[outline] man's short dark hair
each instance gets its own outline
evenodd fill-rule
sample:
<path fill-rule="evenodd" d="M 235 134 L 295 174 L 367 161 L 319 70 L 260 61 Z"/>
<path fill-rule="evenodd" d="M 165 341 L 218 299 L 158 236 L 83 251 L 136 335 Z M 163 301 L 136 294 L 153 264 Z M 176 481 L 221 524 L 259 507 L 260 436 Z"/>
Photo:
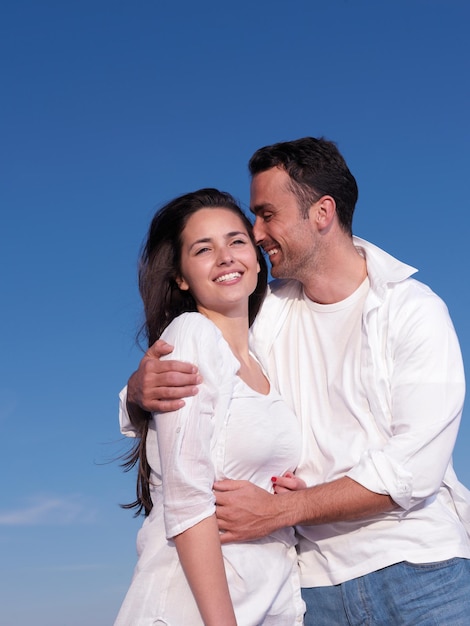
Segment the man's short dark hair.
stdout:
<path fill-rule="evenodd" d="M 324 195 L 330 195 L 336 201 L 336 209 L 340 225 L 347 233 L 352 234 L 352 219 L 358 196 L 358 189 L 356 181 L 335 143 L 322 138 L 305 137 L 294 141 L 282 142 L 261 148 L 255 152 L 249 162 L 249 170 L 252 176 L 275 167 L 283 168 L 288 174 L 291 180 L 291 190 L 297 197 L 302 216 L 306 218 L 311 205 Z"/>

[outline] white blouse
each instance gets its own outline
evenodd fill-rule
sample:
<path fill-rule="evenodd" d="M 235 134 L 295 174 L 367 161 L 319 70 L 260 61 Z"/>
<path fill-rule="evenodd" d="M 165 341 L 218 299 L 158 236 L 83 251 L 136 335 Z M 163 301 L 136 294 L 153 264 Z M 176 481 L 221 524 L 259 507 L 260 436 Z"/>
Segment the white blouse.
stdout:
<path fill-rule="evenodd" d="M 204 380 L 197 395 L 186 400 L 185 407 L 173 413 L 154 414 L 147 437 L 147 455 L 151 468 L 151 493 L 154 506 L 138 534 L 137 545 L 139 558 L 130 587 L 114 626 L 195 626 L 203 624 L 171 538 L 215 513 L 215 499 L 212 489 L 213 481 L 225 478 L 248 480 L 267 490 L 272 491 L 271 477 L 296 468 L 300 453 L 300 433 L 296 417 L 272 387 L 268 395 L 257 393 L 238 377 L 239 364 L 219 330 L 212 322 L 198 313 L 185 313 L 173 321 L 161 337 L 176 347 L 168 358 L 196 363 Z M 301 599 L 294 531 L 285 527 L 272 535 L 257 541 L 227 544 L 222 547 L 229 588 L 239 626 L 290 626 L 303 623 L 304 604 Z"/>

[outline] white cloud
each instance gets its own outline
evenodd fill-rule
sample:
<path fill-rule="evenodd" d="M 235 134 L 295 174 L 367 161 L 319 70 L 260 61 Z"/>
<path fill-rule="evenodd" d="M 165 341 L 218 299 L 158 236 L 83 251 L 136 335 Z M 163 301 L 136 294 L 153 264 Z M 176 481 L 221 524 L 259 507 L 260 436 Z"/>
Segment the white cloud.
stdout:
<path fill-rule="evenodd" d="M 0 510 L 0 526 L 25 526 L 88 523 L 93 521 L 95 516 L 93 511 L 86 504 L 81 497 L 76 495 L 66 496 L 36 495 L 28 499 L 24 505 L 19 507 L 8 510 Z"/>

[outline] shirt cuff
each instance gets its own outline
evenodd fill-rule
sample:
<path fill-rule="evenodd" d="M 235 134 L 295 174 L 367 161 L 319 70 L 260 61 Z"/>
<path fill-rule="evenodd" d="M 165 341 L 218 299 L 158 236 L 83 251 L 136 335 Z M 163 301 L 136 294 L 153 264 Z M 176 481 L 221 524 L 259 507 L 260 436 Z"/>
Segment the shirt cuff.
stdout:
<path fill-rule="evenodd" d="M 127 386 L 120 391 L 119 397 L 119 418 L 120 430 L 122 434 L 128 437 L 137 437 L 137 431 L 130 420 L 129 415 L 127 409 Z"/>
<path fill-rule="evenodd" d="M 386 456 L 382 450 L 369 450 L 363 454 L 359 463 L 349 471 L 346 475 L 353 480 L 373 492 L 385 495 L 389 495 L 395 503 L 405 510 L 409 509 L 417 503 L 412 498 L 412 474 L 406 470 L 392 459 Z"/>

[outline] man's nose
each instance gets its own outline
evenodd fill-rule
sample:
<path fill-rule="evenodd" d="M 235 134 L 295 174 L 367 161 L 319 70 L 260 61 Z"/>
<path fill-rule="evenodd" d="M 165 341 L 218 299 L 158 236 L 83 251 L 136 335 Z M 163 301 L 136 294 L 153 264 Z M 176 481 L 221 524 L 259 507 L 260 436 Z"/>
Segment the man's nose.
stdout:
<path fill-rule="evenodd" d="M 262 221 L 257 217 L 256 216 L 253 226 L 253 233 L 256 243 L 258 244 L 262 241 L 263 241 L 265 235 L 264 230 L 262 226 Z"/>

